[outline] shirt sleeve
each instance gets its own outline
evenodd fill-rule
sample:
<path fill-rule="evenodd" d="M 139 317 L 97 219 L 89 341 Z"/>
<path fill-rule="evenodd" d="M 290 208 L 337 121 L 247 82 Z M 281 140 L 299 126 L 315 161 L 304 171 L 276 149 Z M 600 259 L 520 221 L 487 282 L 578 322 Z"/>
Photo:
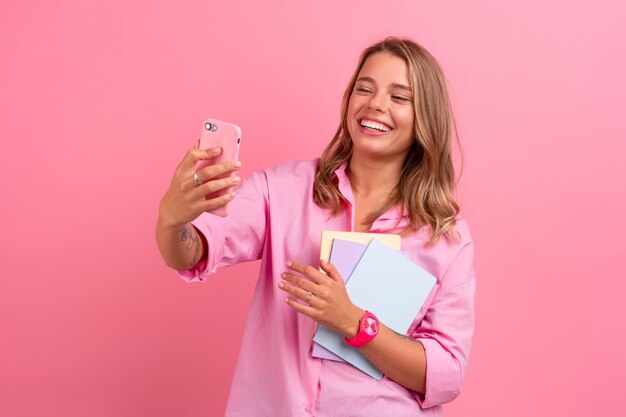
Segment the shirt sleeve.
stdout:
<path fill-rule="evenodd" d="M 256 172 L 242 182 L 241 186 L 235 190 L 236 195 L 230 206 L 228 215 L 224 217 L 205 212 L 190 223 L 205 237 L 208 245 L 208 257 L 199 261 L 191 270 L 177 271 L 178 275 L 187 282 L 205 281 L 211 275 L 221 268 L 242 262 L 258 260 L 262 254 L 267 229 L 268 197 L 267 179 L 264 172 Z"/>
<path fill-rule="evenodd" d="M 434 297 L 421 324 L 412 332 L 411 337 L 421 342 L 425 349 L 426 361 L 426 381 L 425 394 L 414 393 L 415 397 L 423 409 L 452 401 L 460 394 L 463 379 L 468 362 L 474 326 L 475 277 L 473 268 L 474 246 L 470 241 L 463 247 L 442 278 L 438 293 Z M 451 287 L 444 284 L 453 282 Z"/>

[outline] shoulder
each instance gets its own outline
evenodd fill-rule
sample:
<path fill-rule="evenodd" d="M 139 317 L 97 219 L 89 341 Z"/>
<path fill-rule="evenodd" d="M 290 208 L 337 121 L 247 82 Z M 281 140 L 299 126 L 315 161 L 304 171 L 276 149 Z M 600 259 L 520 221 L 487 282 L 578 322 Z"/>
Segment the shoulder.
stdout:
<path fill-rule="evenodd" d="M 265 182 L 266 184 L 278 182 L 292 181 L 295 179 L 309 178 L 308 177 L 314 178 L 317 168 L 319 159 L 313 160 L 292 160 L 286 161 L 272 167 L 252 172 L 246 180 L 246 182 L 258 185 Z"/>
<path fill-rule="evenodd" d="M 465 284 L 466 282 L 474 279 L 474 244 L 467 221 L 460 213 L 456 218 L 455 229 L 456 235 L 456 239 L 450 239 L 442 238 L 441 242 L 445 260 L 444 273 L 442 279 L 442 283 L 445 287 L 449 288 Z"/>
<path fill-rule="evenodd" d="M 470 244 L 473 244 L 472 238 L 467 220 L 460 214 L 455 218 L 455 223 L 454 227 L 458 238 L 458 245 L 463 246 Z"/>
<path fill-rule="evenodd" d="M 282 174 L 306 174 L 311 172 L 315 173 L 318 165 L 319 159 L 315 159 L 311 160 L 292 160 L 286 161 L 265 170 L 269 174 L 277 175 Z"/>
<path fill-rule="evenodd" d="M 453 255 L 465 246 L 472 244 L 472 238 L 467 220 L 459 213 L 455 218 L 453 237 L 449 238 L 445 236 L 441 236 L 436 243 L 426 245 L 432 250 Z M 415 232 L 416 237 L 423 241 L 426 244 L 431 238 L 433 231 L 429 225 L 424 225 L 419 231 Z"/>
<path fill-rule="evenodd" d="M 292 160 L 281 163 L 272 167 L 256 171 L 249 175 L 243 182 L 240 189 L 252 189 L 265 194 L 281 195 L 287 193 L 297 192 L 297 190 L 308 189 L 313 184 L 319 160 Z"/>
<path fill-rule="evenodd" d="M 429 244 L 431 230 L 426 227 L 417 232 L 408 241 L 407 246 L 413 249 L 415 258 L 420 265 L 436 276 L 442 291 L 461 285 L 473 279 L 474 253 L 474 245 L 467 220 L 460 214 L 455 219 L 455 234 L 454 238 L 441 237 L 436 243 Z"/>
<path fill-rule="evenodd" d="M 275 166 L 267 169 L 265 171 L 268 181 L 273 182 L 286 183 L 284 182 L 295 183 L 305 181 L 311 181 L 314 179 L 319 160 L 318 158 L 313 160 L 294 160 L 286 161 Z"/>

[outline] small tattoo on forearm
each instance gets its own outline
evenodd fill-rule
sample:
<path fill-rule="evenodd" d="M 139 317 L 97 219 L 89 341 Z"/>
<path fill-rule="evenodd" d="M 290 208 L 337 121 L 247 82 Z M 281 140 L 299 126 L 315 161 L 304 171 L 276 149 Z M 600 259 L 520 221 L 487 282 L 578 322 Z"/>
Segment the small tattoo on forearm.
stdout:
<path fill-rule="evenodd" d="M 189 238 L 190 232 L 186 223 L 185 225 L 183 225 L 179 228 L 179 232 L 181 239 L 181 241 L 185 241 Z"/>
<path fill-rule="evenodd" d="M 406 334 L 401 334 L 397 332 L 393 331 L 399 336 L 402 337 L 402 338 L 412 342 L 416 342 L 418 341 L 414 339 L 409 336 L 405 335 Z"/>
<path fill-rule="evenodd" d="M 201 248 L 200 239 L 196 230 L 190 224 L 184 224 L 179 230 L 180 238 L 182 242 L 186 242 L 186 248 L 188 252 L 193 250 L 193 255 L 190 263 L 190 267 L 194 266 L 198 261 L 201 255 Z"/>
<path fill-rule="evenodd" d="M 179 233 L 181 242 L 186 242 L 186 248 L 188 251 L 193 243 L 194 242 L 190 239 L 191 237 L 191 232 L 188 227 L 190 227 L 186 224 L 179 228 Z"/>
<path fill-rule="evenodd" d="M 193 230 L 194 250 L 194 254 L 190 266 L 194 266 L 199 260 L 201 255 L 202 246 L 197 231 Z"/>

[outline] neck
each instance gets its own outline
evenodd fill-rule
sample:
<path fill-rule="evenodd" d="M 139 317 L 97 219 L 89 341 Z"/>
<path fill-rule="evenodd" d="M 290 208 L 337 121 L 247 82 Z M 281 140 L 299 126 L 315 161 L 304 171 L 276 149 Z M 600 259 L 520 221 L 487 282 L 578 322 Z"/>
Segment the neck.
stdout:
<path fill-rule="evenodd" d="M 350 160 L 349 165 L 348 175 L 354 195 L 363 198 L 373 198 L 386 200 L 397 185 L 398 184 L 402 167 L 402 161 L 393 162 L 382 160 L 366 160 L 353 154 Z"/>

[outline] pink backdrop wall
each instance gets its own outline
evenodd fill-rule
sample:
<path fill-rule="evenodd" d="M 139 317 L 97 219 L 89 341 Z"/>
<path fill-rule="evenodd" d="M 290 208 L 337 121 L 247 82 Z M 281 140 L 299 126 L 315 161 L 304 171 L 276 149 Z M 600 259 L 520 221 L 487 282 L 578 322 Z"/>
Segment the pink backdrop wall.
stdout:
<path fill-rule="evenodd" d="M 408 35 L 425 45 L 442 63 L 450 82 L 466 158 L 460 194 L 477 246 L 478 297 L 476 338 L 462 396 L 446 408 L 446 416 L 624 416 L 623 390 L 626 385 L 625 237 L 626 117 L 624 6 L 612 1 L 577 2 L 421 1 L 361 2 L 167 2 L 161 1 L 3 2 L 0 6 L 0 220 L 0 416 L 209 416 L 223 413 L 258 264 L 238 265 L 202 285 L 183 284 L 161 261 L 152 235 L 158 204 L 176 164 L 198 136 L 201 122 L 207 115 L 239 123 L 244 132 L 243 175 L 284 160 L 316 157 L 336 128 L 341 94 L 362 48 L 388 34 Z"/>

